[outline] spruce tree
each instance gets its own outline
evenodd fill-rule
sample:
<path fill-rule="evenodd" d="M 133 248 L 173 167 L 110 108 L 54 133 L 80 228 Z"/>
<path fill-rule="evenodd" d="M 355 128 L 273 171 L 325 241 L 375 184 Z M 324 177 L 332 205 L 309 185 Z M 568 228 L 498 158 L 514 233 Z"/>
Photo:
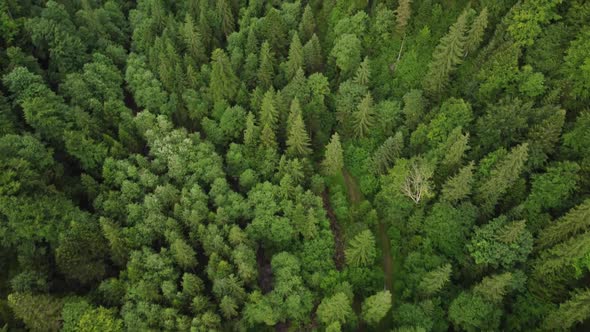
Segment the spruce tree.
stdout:
<path fill-rule="evenodd" d="M 392 165 L 395 160 L 399 157 L 402 151 L 404 142 L 403 139 L 403 135 L 401 131 L 399 131 L 393 136 L 388 138 L 375 152 L 373 156 L 373 162 L 376 173 L 381 174 L 385 174 Z"/>
<path fill-rule="evenodd" d="M 542 252 L 534 267 L 534 274 L 537 279 L 542 282 L 546 277 L 558 276 L 569 273 L 572 273 L 572 269 L 576 269 L 576 264 L 579 264 L 582 260 L 590 251 L 590 232 L 587 232 L 570 238 L 565 241 L 554 246 Z"/>
<path fill-rule="evenodd" d="M 478 48 L 482 41 L 484 33 L 488 23 L 488 12 L 487 7 L 484 7 L 479 14 L 475 19 L 471 27 L 467 33 L 465 44 L 465 56 L 473 52 Z"/>
<path fill-rule="evenodd" d="M 359 66 L 357 70 L 354 78 L 354 82 L 361 85 L 368 86 L 369 81 L 370 77 L 370 73 L 369 60 L 366 56 Z"/>
<path fill-rule="evenodd" d="M 538 238 L 538 245 L 541 247 L 547 247 L 556 244 L 584 231 L 590 230 L 590 199 L 586 199 L 583 203 L 570 210 L 563 216 L 541 231 Z"/>
<path fill-rule="evenodd" d="M 504 273 L 500 274 L 489 277 L 484 277 L 482 281 L 474 287 L 473 292 L 481 296 L 485 299 L 493 303 L 500 303 L 503 299 L 506 294 L 513 289 L 513 274 L 509 272 Z"/>
<path fill-rule="evenodd" d="M 364 138 L 368 134 L 370 129 L 374 124 L 374 118 L 373 99 L 370 93 L 367 93 L 358 106 L 356 111 L 353 115 L 353 125 L 354 129 L 355 137 L 360 138 Z"/>
<path fill-rule="evenodd" d="M 587 289 L 577 289 L 568 300 L 560 304 L 558 308 L 549 313 L 544 320 L 544 328 L 548 330 L 558 330 L 571 329 L 579 323 L 582 323 L 590 317 L 590 289 L 586 288 Z"/>
<path fill-rule="evenodd" d="M 420 282 L 418 287 L 422 293 L 429 296 L 433 295 L 441 290 L 450 280 L 452 269 L 451 265 L 447 263 L 425 274 Z"/>
<path fill-rule="evenodd" d="M 185 17 L 185 21 L 181 29 L 184 44 L 189 55 L 195 64 L 197 65 L 205 61 L 207 58 L 205 51 L 204 44 L 202 38 L 202 36 L 196 27 L 193 19 L 188 13 Z"/>
<path fill-rule="evenodd" d="M 529 153 L 529 159 L 528 164 L 536 168 L 543 166 L 546 162 L 550 154 L 554 152 L 556 145 L 559 140 L 565 120 L 566 111 L 562 109 L 555 109 L 553 113 L 540 123 L 532 127 L 528 133 Z"/>
<path fill-rule="evenodd" d="M 306 71 L 309 74 L 316 72 L 320 72 L 322 68 L 323 64 L 322 52 L 320 43 L 319 39 L 315 33 L 314 33 L 308 42 L 304 46 L 303 53 L 304 51 L 304 60 Z"/>
<path fill-rule="evenodd" d="M 508 189 L 519 177 L 523 169 L 528 156 L 528 143 L 524 143 L 513 148 L 507 156 L 497 164 L 497 165 L 491 172 L 487 180 L 478 188 L 477 197 L 478 200 L 482 205 L 483 210 L 490 213 L 501 197 L 505 194 Z"/>
<path fill-rule="evenodd" d="M 373 233 L 369 230 L 365 230 L 356 235 L 350 242 L 348 247 L 345 251 L 346 260 L 347 264 L 353 267 L 359 267 L 370 266 L 374 261 L 376 257 L 375 240 Z"/>
<path fill-rule="evenodd" d="M 302 40 L 306 42 L 311 38 L 315 31 L 315 20 L 311 6 L 307 4 L 304 9 L 304 10 L 299 27 L 299 34 Z"/>
<path fill-rule="evenodd" d="M 428 71 L 423 82 L 424 89 L 429 93 L 433 95 L 439 94 L 448 82 L 450 74 L 455 70 L 457 65 L 461 63 L 465 48 L 465 35 L 467 27 L 467 21 L 468 11 L 464 11 L 458 18 L 456 22 L 452 25 L 449 31 L 440 41 L 433 53 L 432 59 L 428 67 Z"/>
<path fill-rule="evenodd" d="M 340 141 L 340 137 L 338 133 L 334 133 L 331 138 L 330 142 L 326 147 L 325 157 L 322 164 L 326 174 L 331 175 L 335 175 L 339 174 L 342 170 L 344 166 L 343 159 L 343 152 L 342 147 Z"/>
<path fill-rule="evenodd" d="M 259 112 L 260 119 L 259 123 L 261 128 L 260 134 L 260 138 L 261 144 L 265 147 L 274 149 L 277 146 L 276 133 L 275 133 L 278 126 L 279 115 L 278 111 L 275 106 L 274 95 L 274 90 L 270 88 L 264 95 L 262 101 L 260 113 Z"/>
<path fill-rule="evenodd" d="M 235 29 L 235 24 L 231 6 L 231 3 L 228 2 L 228 0 L 218 0 L 214 3 L 216 3 L 216 8 L 218 17 L 221 22 L 221 29 L 227 38 Z"/>
<path fill-rule="evenodd" d="M 373 295 L 365 299 L 362 304 L 362 316 L 364 321 L 373 326 L 377 325 L 386 315 L 391 308 L 392 296 L 388 290 L 384 290 Z"/>
<path fill-rule="evenodd" d="M 462 134 L 462 128 L 457 126 L 450 134 L 443 146 L 441 153 L 443 155 L 441 163 L 441 169 L 440 173 L 445 175 L 450 173 L 452 174 L 454 169 L 461 165 L 462 161 L 465 156 L 465 154 L 469 149 L 469 133 Z"/>
<path fill-rule="evenodd" d="M 216 49 L 212 55 L 212 69 L 210 85 L 210 92 L 215 102 L 219 102 L 223 100 L 233 101 L 239 89 L 240 81 L 233 71 L 229 58 L 222 49 Z"/>
<path fill-rule="evenodd" d="M 301 43 L 297 33 L 296 32 L 293 36 L 289 51 L 288 59 L 286 63 L 285 70 L 287 80 L 291 80 L 299 69 L 304 67 L 304 60 L 303 47 Z"/>
<path fill-rule="evenodd" d="M 403 99 L 404 106 L 402 111 L 405 117 L 406 126 L 410 129 L 415 129 L 417 125 L 421 122 L 424 115 L 426 105 L 424 99 L 422 90 L 413 89 L 408 92 L 404 94 Z"/>
<path fill-rule="evenodd" d="M 311 153 L 309 136 L 306 130 L 298 100 L 294 99 L 291 105 L 289 126 L 287 142 L 287 152 L 292 156 L 305 156 Z"/>
<path fill-rule="evenodd" d="M 259 68 L 257 74 L 258 82 L 260 87 L 264 89 L 268 89 L 273 86 L 274 70 L 274 55 L 271 50 L 269 42 L 265 41 L 262 45 L 260 50 L 259 61 Z"/>
<path fill-rule="evenodd" d="M 243 140 L 245 145 L 248 147 L 252 147 L 256 145 L 256 142 L 258 138 L 259 130 L 259 129 L 255 122 L 255 117 L 253 113 L 249 112 L 247 115 L 246 120 L 246 125 L 245 127 Z"/>

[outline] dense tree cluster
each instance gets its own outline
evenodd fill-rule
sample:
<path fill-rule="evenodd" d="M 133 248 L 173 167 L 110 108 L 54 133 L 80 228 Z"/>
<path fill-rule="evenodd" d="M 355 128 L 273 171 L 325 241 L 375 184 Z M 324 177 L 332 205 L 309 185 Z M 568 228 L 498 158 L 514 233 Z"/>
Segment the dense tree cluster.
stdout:
<path fill-rule="evenodd" d="M 543 331 L 590 330 L 590 3 L 582 0 L 458 0 L 298 1 L 236 0 L 84 0 L 0 0 L 0 331 L 310 331 Z"/>

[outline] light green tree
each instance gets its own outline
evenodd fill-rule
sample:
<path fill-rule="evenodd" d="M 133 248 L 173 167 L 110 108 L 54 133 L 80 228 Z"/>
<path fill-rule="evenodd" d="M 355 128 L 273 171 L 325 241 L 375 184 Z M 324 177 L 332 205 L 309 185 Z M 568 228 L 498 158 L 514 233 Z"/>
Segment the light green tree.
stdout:
<path fill-rule="evenodd" d="M 310 139 L 305 126 L 301 113 L 301 109 L 298 100 L 295 98 L 292 103 L 289 118 L 289 126 L 287 142 L 287 152 L 293 156 L 305 156 L 311 153 L 310 144 Z"/>
<path fill-rule="evenodd" d="M 467 27 L 467 20 L 468 12 L 464 11 L 458 18 L 456 22 L 452 25 L 449 31 L 440 41 L 433 53 L 432 60 L 429 65 L 428 70 L 423 82 L 424 89 L 431 94 L 439 94 L 448 82 L 450 75 L 462 61 L 465 50 L 465 35 Z"/>
<path fill-rule="evenodd" d="M 355 136 L 358 138 L 362 138 L 366 137 L 369 131 L 374 124 L 375 118 L 375 114 L 373 106 L 373 99 L 370 93 L 367 93 L 359 104 L 355 113 L 353 113 L 353 124 L 355 132 Z"/>
<path fill-rule="evenodd" d="M 391 294 L 388 290 L 384 290 L 373 295 L 365 299 L 362 305 L 362 316 L 365 322 L 373 326 L 377 325 L 385 316 L 391 308 L 392 302 L 392 298 Z"/>
<path fill-rule="evenodd" d="M 340 140 L 340 137 L 338 133 L 334 133 L 332 136 L 330 141 L 326 148 L 324 161 L 322 163 L 323 168 L 328 175 L 336 175 L 340 173 L 344 166 L 343 155 L 343 151 Z"/>
<path fill-rule="evenodd" d="M 349 265 L 354 267 L 358 267 L 369 266 L 373 263 L 376 257 L 375 240 L 373 233 L 369 230 L 365 230 L 356 235 L 350 242 L 347 249 L 345 251 L 346 260 Z"/>

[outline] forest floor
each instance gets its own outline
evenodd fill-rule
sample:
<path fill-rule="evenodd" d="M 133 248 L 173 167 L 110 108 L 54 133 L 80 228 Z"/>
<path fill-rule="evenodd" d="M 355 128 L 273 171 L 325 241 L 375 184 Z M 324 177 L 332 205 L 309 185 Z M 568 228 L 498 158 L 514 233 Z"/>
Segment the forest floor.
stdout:
<path fill-rule="evenodd" d="M 337 270 L 341 271 L 344 265 L 345 260 L 344 251 L 344 241 L 340 223 L 339 223 L 331 206 L 329 199 L 328 189 L 326 188 L 322 194 L 323 205 L 329 219 L 330 223 L 330 227 L 334 237 L 335 247 L 334 260 Z"/>

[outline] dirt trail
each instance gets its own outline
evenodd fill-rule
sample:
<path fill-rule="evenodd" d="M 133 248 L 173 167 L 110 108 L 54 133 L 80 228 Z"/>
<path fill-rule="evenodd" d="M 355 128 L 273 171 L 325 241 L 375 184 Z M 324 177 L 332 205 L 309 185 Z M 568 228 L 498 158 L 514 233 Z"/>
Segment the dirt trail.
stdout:
<path fill-rule="evenodd" d="M 383 259 L 384 279 L 385 283 L 385 287 L 393 294 L 393 258 L 391 252 L 391 246 L 390 241 L 387 235 L 387 230 L 383 222 L 379 222 L 378 226 L 378 230 Z"/>
<path fill-rule="evenodd" d="M 345 169 L 344 169 L 342 173 L 346 187 L 350 202 L 354 205 L 359 204 L 362 200 L 362 195 L 355 180 L 349 172 Z"/>
<path fill-rule="evenodd" d="M 390 241 L 387 234 L 387 228 L 385 224 L 381 222 L 379 222 L 376 229 L 378 240 L 382 253 L 385 286 L 393 295 L 393 257 L 391 251 Z M 347 170 L 343 170 L 343 175 L 349 199 L 353 205 L 361 202 L 363 198 L 357 183 L 351 174 Z"/>
<path fill-rule="evenodd" d="M 270 260 L 265 254 L 263 248 L 259 248 L 256 254 L 258 269 L 258 284 L 261 289 L 263 294 L 269 293 L 273 288 L 273 278 Z"/>
<path fill-rule="evenodd" d="M 345 260 L 344 251 L 344 242 L 342 237 L 342 233 L 339 222 L 337 220 L 334 212 L 330 204 L 329 199 L 329 195 L 327 189 L 322 193 L 322 197 L 324 208 L 330 221 L 330 227 L 334 237 L 334 244 L 335 248 L 334 255 L 334 260 L 337 270 L 341 271 L 344 265 Z"/>

